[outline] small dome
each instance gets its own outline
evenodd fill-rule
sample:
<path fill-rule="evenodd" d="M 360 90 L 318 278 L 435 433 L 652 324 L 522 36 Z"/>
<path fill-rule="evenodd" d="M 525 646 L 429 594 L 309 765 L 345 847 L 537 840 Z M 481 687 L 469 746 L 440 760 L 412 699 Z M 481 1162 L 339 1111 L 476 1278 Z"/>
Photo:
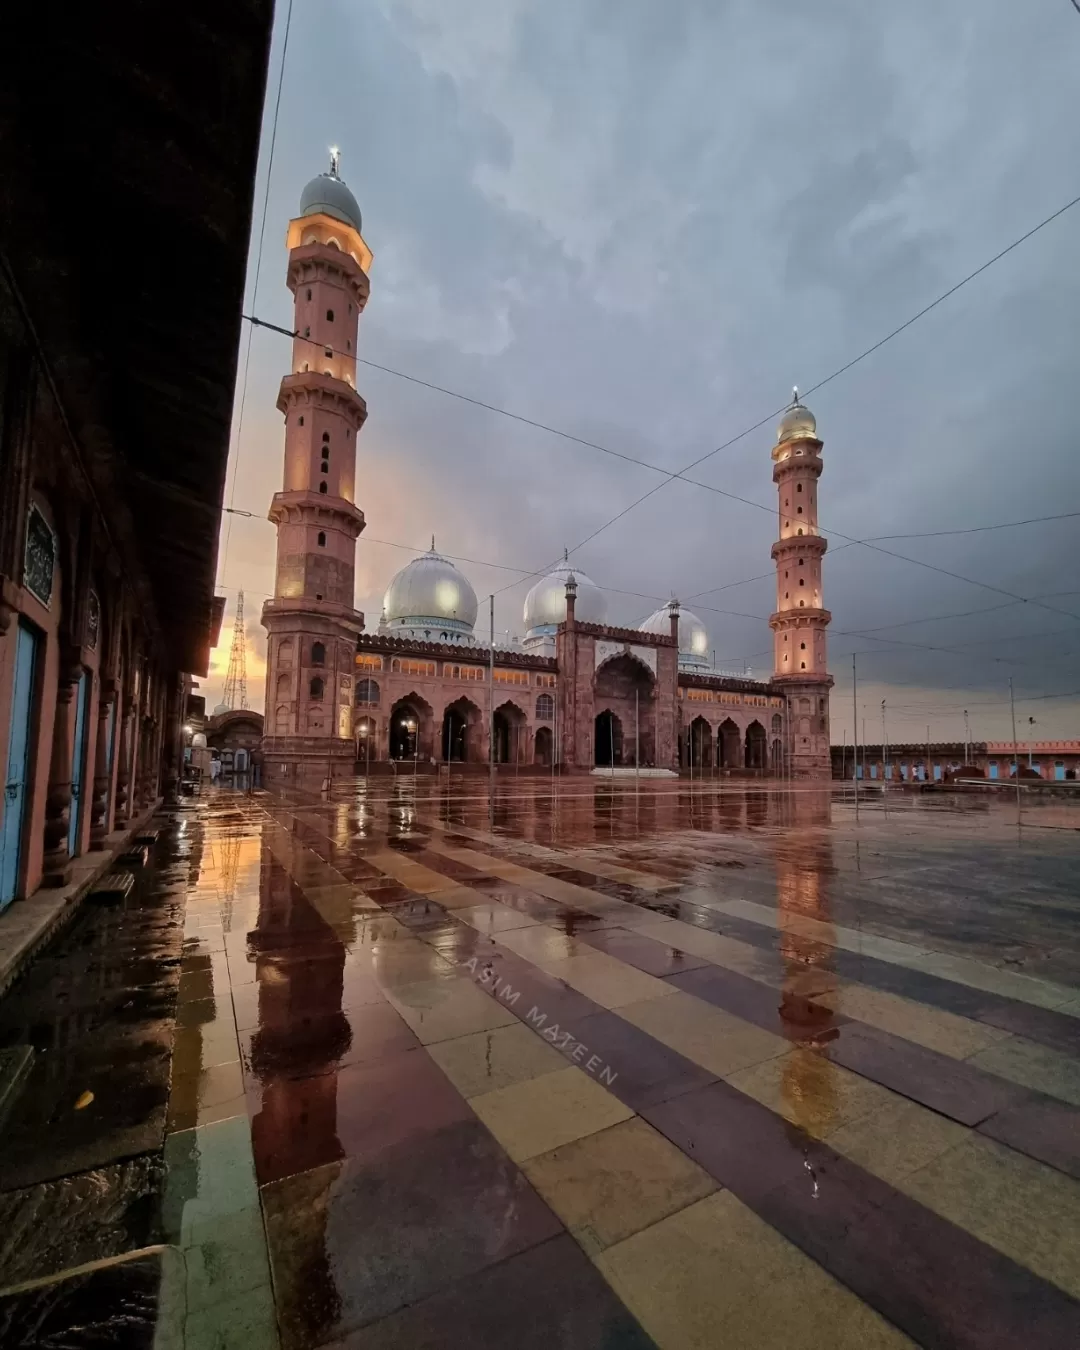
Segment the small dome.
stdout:
<path fill-rule="evenodd" d="M 703 622 L 690 610 L 682 608 L 679 615 L 679 666 L 685 669 L 707 669 L 711 667 L 709 635 Z M 640 631 L 666 635 L 670 633 L 670 612 L 668 606 L 664 606 L 639 625 Z"/>
<path fill-rule="evenodd" d="M 602 624 L 606 616 L 606 599 L 599 587 L 581 571 L 572 569 L 565 558 L 563 563 L 533 586 L 526 596 L 523 613 L 527 639 L 546 633 L 551 634 L 566 617 L 566 584 L 572 576 L 577 586 L 575 609 L 576 620 L 587 623 Z"/>
<path fill-rule="evenodd" d="M 791 406 L 786 411 L 777 429 L 777 445 L 800 439 L 817 439 L 816 417 L 799 400 L 796 388 Z"/>
<path fill-rule="evenodd" d="M 301 194 L 299 216 L 326 214 L 349 225 L 359 233 L 362 227 L 361 212 L 354 195 L 338 175 L 338 157 L 336 151 L 332 153 L 330 170 L 319 175 L 308 183 Z"/>
<path fill-rule="evenodd" d="M 472 641 L 477 614 L 477 597 L 469 581 L 450 560 L 436 552 L 433 541 L 431 550 L 410 562 L 393 577 L 384 595 L 380 630 L 395 635 L 434 641 Z"/>

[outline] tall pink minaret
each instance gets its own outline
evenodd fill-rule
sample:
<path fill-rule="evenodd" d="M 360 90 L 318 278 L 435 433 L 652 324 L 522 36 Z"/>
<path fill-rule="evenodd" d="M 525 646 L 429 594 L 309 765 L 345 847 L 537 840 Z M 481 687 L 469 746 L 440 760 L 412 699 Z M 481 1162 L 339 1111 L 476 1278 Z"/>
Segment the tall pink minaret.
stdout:
<path fill-rule="evenodd" d="M 361 236 L 361 214 L 355 198 L 338 174 L 338 154 L 334 150 L 329 171 L 312 180 L 302 192 L 299 215 L 289 223 L 287 283 L 295 298 L 292 369 L 282 380 L 277 405 L 285 419 L 283 488 L 273 498 L 268 518 L 278 526 L 275 589 L 262 614 L 268 645 L 263 752 L 268 783 L 309 771 L 324 775 L 334 761 L 351 768 L 354 757 L 352 722 L 356 637 L 364 628 L 364 615 L 354 608 L 355 545 L 365 520 L 355 501 L 356 437 L 366 418 L 366 404 L 355 388 L 358 318 L 368 299 L 371 252 Z"/>
<path fill-rule="evenodd" d="M 792 404 L 781 421 L 772 455 L 779 500 L 779 537 L 770 550 L 777 566 L 777 606 L 769 622 L 774 634 L 774 678 L 784 686 L 787 695 L 786 770 L 797 777 L 830 778 L 829 695 L 833 682 L 828 672 L 826 630 L 832 616 L 822 602 L 822 560 L 828 546 L 818 529 L 817 485 L 823 468 L 815 418 L 800 402 L 795 389 Z"/>

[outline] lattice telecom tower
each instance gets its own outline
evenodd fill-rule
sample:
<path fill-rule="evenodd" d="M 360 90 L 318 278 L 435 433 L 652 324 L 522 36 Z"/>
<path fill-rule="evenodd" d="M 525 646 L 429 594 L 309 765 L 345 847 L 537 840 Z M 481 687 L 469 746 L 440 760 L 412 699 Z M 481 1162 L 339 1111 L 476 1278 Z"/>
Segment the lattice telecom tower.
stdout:
<path fill-rule="evenodd" d="M 241 589 L 238 594 L 233 636 L 228 667 L 223 694 L 223 703 L 229 710 L 247 708 L 246 659 L 246 633 L 244 621 L 244 593 Z"/>

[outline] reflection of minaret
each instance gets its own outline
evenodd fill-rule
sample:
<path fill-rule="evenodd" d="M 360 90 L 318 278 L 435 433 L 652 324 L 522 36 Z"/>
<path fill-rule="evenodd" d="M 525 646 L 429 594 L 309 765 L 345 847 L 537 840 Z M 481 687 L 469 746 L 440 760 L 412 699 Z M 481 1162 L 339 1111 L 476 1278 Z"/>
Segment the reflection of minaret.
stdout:
<path fill-rule="evenodd" d="M 788 762 L 794 777 L 828 779 L 831 775 L 829 732 L 829 691 L 833 683 L 827 669 L 826 630 L 832 615 L 823 607 L 822 562 L 828 545 L 818 529 L 817 483 L 822 472 L 821 445 L 812 413 L 799 402 L 796 389 L 793 402 L 781 421 L 772 455 L 779 502 L 779 537 L 771 549 L 777 570 L 777 607 L 769 622 L 774 634 L 774 682 L 782 683 L 787 699 Z"/>
<path fill-rule="evenodd" d="M 835 1000 L 836 978 L 832 967 L 834 950 L 828 887 L 833 868 L 831 839 L 827 831 L 831 807 L 826 793 L 793 793 L 793 830 L 778 844 L 776 864 L 778 920 L 783 977 L 780 1014 L 785 1033 L 801 1050 L 786 1058 L 782 1090 L 796 1124 L 819 1136 L 835 1115 L 835 1068 L 825 1056 L 816 1052 L 837 1036 L 832 1008 Z"/>
<path fill-rule="evenodd" d="M 260 903 L 256 926 L 248 935 L 248 952 L 255 957 L 259 996 L 258 1025 L 252 1037 L 251 1071 L 261 1089 L 261 1107 L 251 1123 L 256 1155 L 272 1160 L 278 1147 L 286 1147 L 295 1172 L 344 1156 L 337 1135 L 337 1066 L 351 1044 L 351 1027 L 343 1009 L 345 950 L 341 942 L 323 922 L 298 887 L 264 846 L 260 869 Z"/>

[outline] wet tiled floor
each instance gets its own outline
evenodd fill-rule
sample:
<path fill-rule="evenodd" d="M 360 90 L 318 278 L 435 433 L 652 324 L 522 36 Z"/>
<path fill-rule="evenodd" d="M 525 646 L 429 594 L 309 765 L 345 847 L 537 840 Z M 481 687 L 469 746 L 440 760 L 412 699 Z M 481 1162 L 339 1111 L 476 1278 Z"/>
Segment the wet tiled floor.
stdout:
<path fill-rule="evenodd" d="M 1080 813 L 1028 811 L 1021 834 L 1008 808 L 982 800 L 860 805 L 821 792 L 529 780 L 502 786 L 493 818 L 482 782 L 341 783 L 326 797 L 214 794 L 181 814 L 190 850 L 165 1158 L 159 1347 L 582 1347 L 1025 1347 L 1080 1346 L 1080 833 Z"/>

